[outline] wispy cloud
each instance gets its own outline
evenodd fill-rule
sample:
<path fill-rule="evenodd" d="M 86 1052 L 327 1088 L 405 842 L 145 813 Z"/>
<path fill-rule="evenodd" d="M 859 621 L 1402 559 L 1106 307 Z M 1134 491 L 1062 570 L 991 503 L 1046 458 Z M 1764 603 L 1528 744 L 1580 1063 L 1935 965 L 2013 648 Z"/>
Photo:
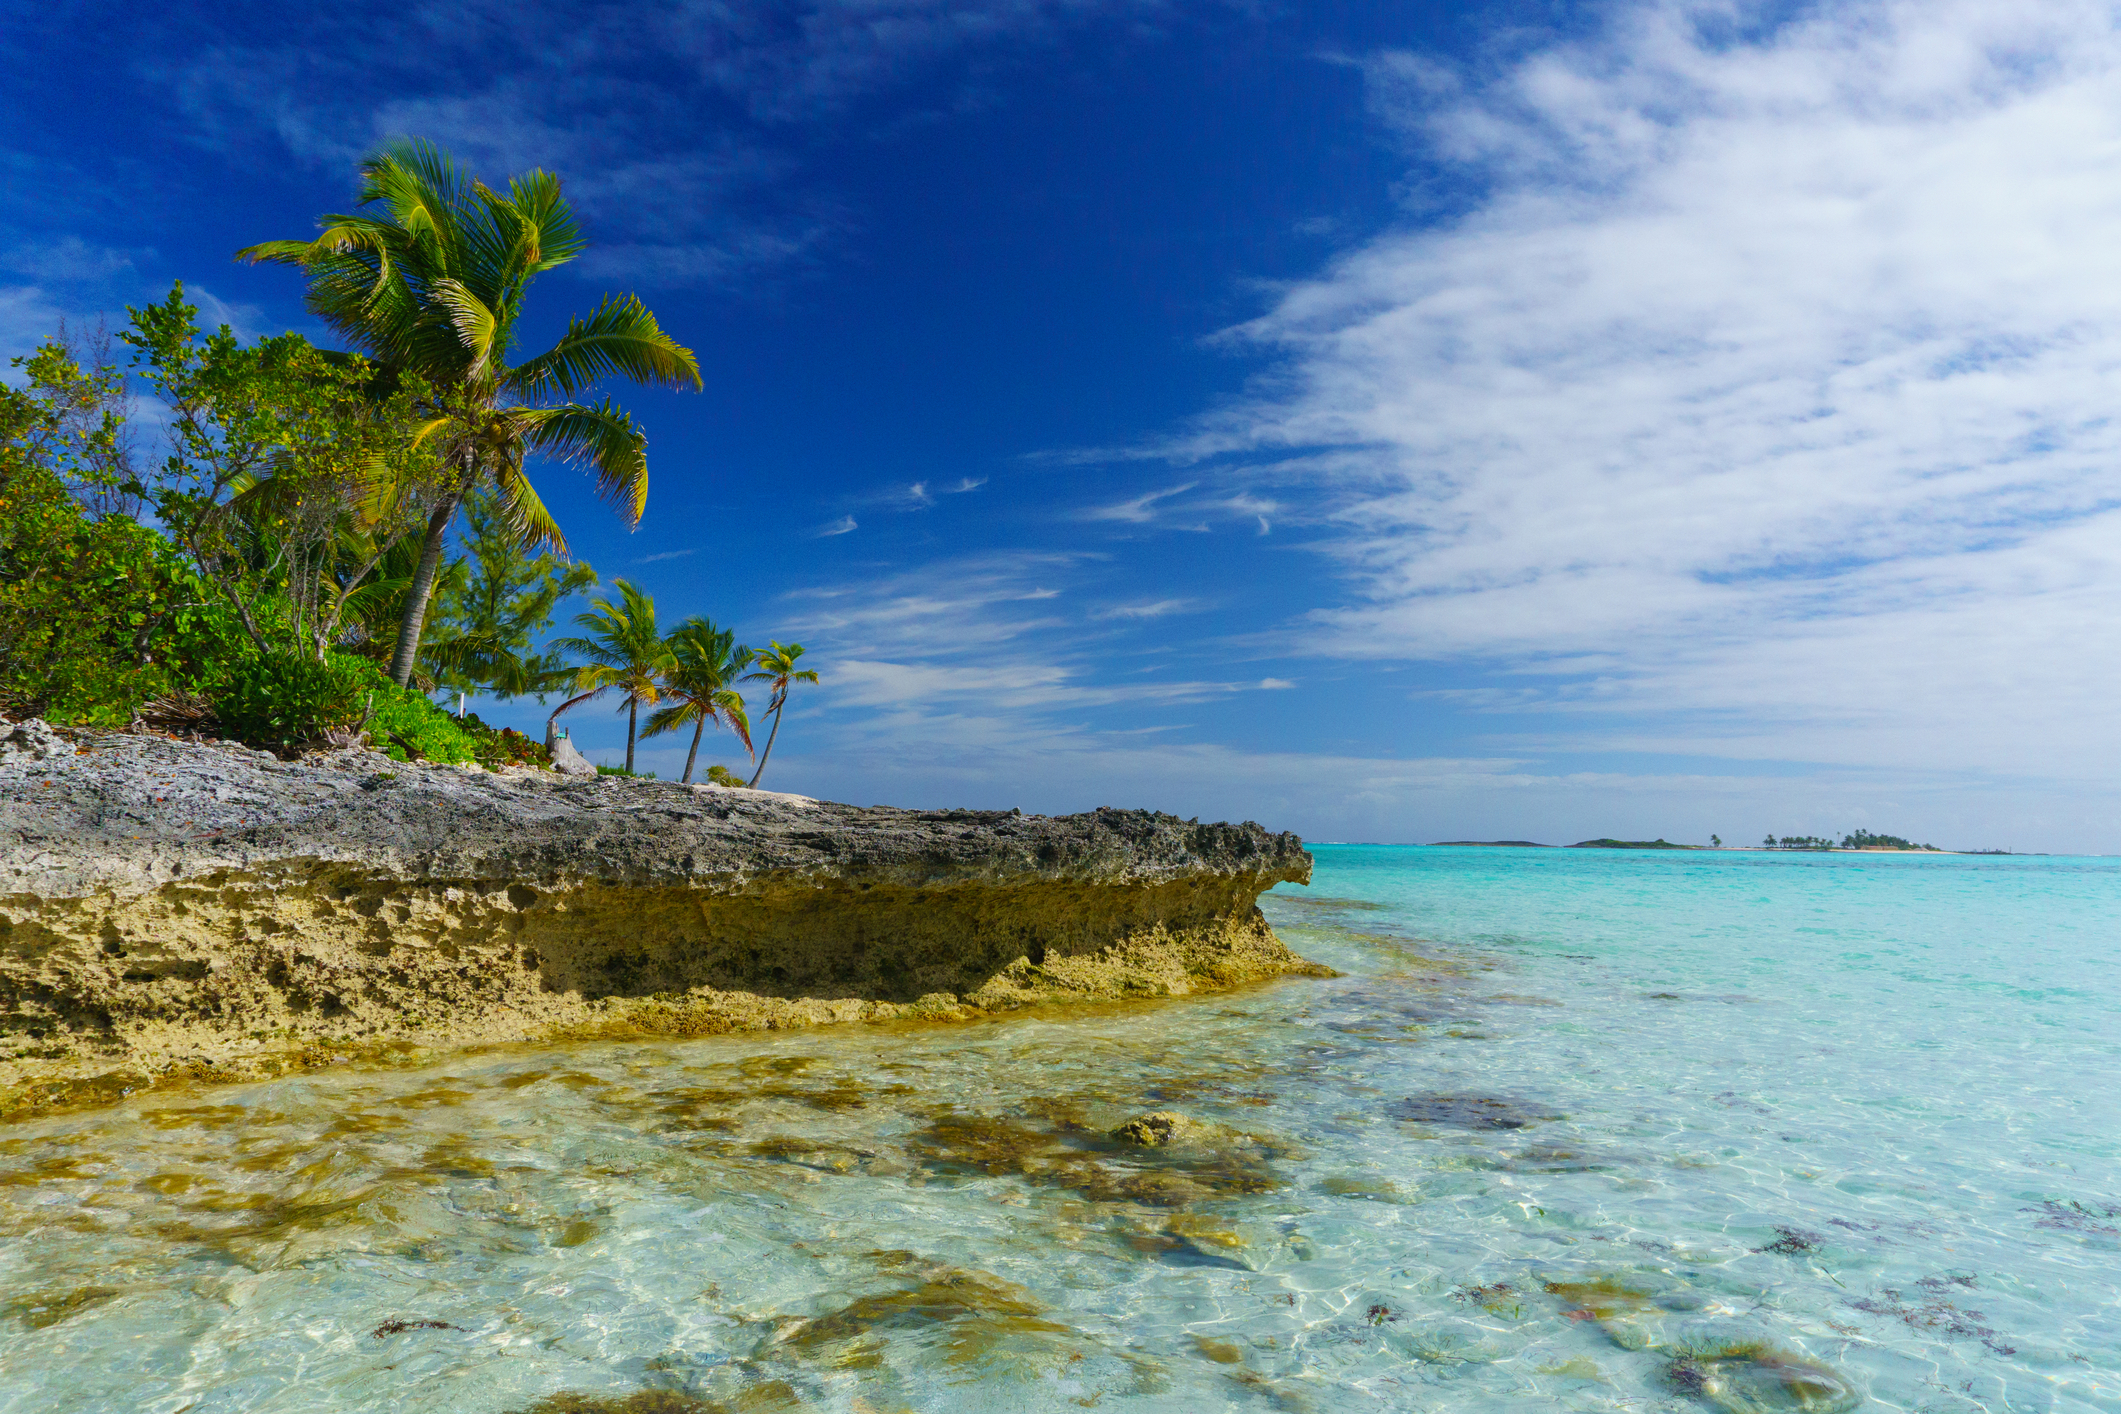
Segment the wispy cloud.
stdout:
<path fill-rule="evenodd" d="M 1127 620 L 1151 620 L 1175 615 L 1199 612 L 1208 606 L 1202 601 L 1185 598 L 1165 598 L 1157 600 L 1115 605 L 1093 611 L 1093 618 Z"/>
<path fill-rule="evenodd" d="M 848 534 L 858 529 L 858 522 L 851 514 L 842 516 L 818 529 L 814 535 L 819 538 L 825 538 Z"/>
<path fill-rule="evenodd" d="M 644 565 L 674 560 L 691 556 L 697 553 L 696 547 L 657 553 L 636 559 L 632 563 L 636 565 Z"/>
<path fill-rule="evenodd" d="M 1120 522 L 1132 524 L 1148 524 L 1158 519 L 1161 504 L 1192 490 L 1196 483 L 1190 482 L 1124 500 L 1090 508 L 1080 513 L 1085 520 Z"/>
<path fill-rule="evenodd" d="M 75 282 L 100 281 L 133 268 L 133 253 L 122 249 L 88 243 L 75 234 L 55 238 L 24 241 L 0 251 L 0 268 L 41 281 Z"/>
<path fill-rule="evenodd" d="M 2121 212 L 2121 42 L 2108 6 L 1880 0 L 1821 8 L 1771 26 L 1751 7 L 1667 0 L 1620 9 L 1596 38 L 1535 53 L 1493 74 L 1447 72 L 1407 54 L 1366 61 L 1378 113 L 1481 192 L 1461 218 L 1375 240 L 1227 336 L 1284 358 L 1273 378 L 1163 450 L 1228 485 L 1284 487 L 1328 533 L 1350 599 L 1313 615 L 1311 651 L 1446 660 L 1532 679 L 1547 704 L 1615 716 L 1638 745 L 1679 739 L 1637 730 L 1644 714 L 1689 713 L 1683 738 L 1703 748 L 1810 758 L 1981 761 L 1999 769 L 2121 767 L 2102 727 L 2121 688 L 2121 662 L 2081 648 L 2104 637 L 2121 590 L 2121 435 L 2109 371 L 2121 364 L 2121 277 L 2108 252 Z M 1099 510 L 1111 520 L 1149 520 L 1168 491 Z"/>

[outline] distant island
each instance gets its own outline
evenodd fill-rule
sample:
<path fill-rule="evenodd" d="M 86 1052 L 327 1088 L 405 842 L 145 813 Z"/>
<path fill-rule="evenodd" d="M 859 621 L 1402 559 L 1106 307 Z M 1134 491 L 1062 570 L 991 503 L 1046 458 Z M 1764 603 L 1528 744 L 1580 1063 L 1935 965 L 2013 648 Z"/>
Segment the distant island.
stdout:
<path fill-rule="evenodd" d="M 1706 848 L 1702 846 L 1670 843 L 1661 837 L 1653 841 L 1627 841 L 1609 838 L 1601 838 L 1581 842 L 1567 847 L 1571 848 L 1636 849 L 1685 850 Z"/>
<path fill-rule="evenodd" d="M 1846 834 L 1839 842 L 1819 836 L 1768 836 L 1760 846 L 1728 846 L 1712 835 L 1712 845 L 1677 844 L 1660 837 L 1651 841 L 1627 840 L 1607 837 L 1585 840 L 1562 848 L 1636 850 L 1758 850 L 1828 852 L 1853 851 L 1951 853 L 1930 844 L 1919 844 L 1894 835 L 1858 830 Z M 1557 847 L 1529 840 L 1455 840 L 1434 842 L 1428 847 L 1503 847 L 1548 849 Z M 1979 854 L 2008 854 L 2005 850 L 1957 851 Z"/>
<path fill-rule="evenodd" d="M 1452 841 L 1434 842 L 1433 847 L 1505 847 L 1550 848 L 1554 847 L 1540 843 L 1523 840 L 1478 841 L 1460 840 Z"/>
<path fill-rule="evenodd" d="M 1826 838 L 1810 836 L 1765 837 L 1764 847 L 1770 849 L 1824 851 L 1836 850 L 1875 851 L 1945 852 L 1930 844 L 1917 844 L 1901 837 L 1856 830 L 1844 836 L 1838 845 Z"/>

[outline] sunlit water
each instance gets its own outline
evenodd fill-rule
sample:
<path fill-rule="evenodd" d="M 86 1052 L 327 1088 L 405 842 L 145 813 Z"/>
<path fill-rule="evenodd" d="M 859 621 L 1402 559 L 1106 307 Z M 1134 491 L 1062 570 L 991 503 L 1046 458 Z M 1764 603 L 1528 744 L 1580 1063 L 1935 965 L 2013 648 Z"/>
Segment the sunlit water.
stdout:
<path fill-rule="evenodd" d="M 172 1096 L 0 1132 L 0 1411 L 73 1412 L 664 1410 L 1844 1410 L 2121 1410 L 2121 862 L 1322 847 L 1316 884 L 1266 900 L 1287 941 L 1348 974 L 1227 996 L 978 1024 L 490 1053 L 428 1071 L 327 1076 Z M 1172 1111 L 1226 1127 L 1202 1142 L 1145 1150 L 1104 1136 L 1143 1111 Z"/>

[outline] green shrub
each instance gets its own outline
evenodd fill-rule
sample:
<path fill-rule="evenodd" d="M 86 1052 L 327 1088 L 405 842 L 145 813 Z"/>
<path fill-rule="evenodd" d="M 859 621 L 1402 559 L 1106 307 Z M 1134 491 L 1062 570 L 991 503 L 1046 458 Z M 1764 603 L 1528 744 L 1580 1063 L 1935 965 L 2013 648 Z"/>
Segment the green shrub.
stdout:
<path fill-rule="evenodd" d="M 225 732 L 249 744 L 278 750 L 316 742 L 364 724 L 370 743 L 396 760 L 409 760 L 407 744 L 424 760 L 457 764 L 476 759 L 475 739 L 423 695 L 394 685 L 375 663 L 351 654 L 331 653 L 322 661 L 292 653 L 258 654 L 254 651 L 234 664 L 226 682 L 214 696 L 214 708 Z"/>
<path fill-rule="evenodd" d="M 655 772 L 636 772 L 621 766 L 598 765 L 596 769 L 598 774 L 632 779 L 653 780 L 658 779 Z"/>
<path fill-rule="evenodd" d="M 741 789 L 748 788 L 748 782 L 743 778 L 733 773 L 725 766 L 718 764 L 708 766 L 706 777 L 709 782 L 726 787 Z"/>
<path fill-rule="evenodd" d="M 367 729 L 371 744 L 398 760 L 408 759 L 404 746 L 407 742 L 426 760 L 444 763 L 462 763 L 477 759 L 476 740 L 442 709 L 420 693 L 394 686 L 380 668 L 364 659 L 350 659 L 366 668 L 376 686 L 372 714 Z"/>
<path fill-rule="evenodd" d="M 16 712 L 37 714 L 59 723 L 107 727 L 124 726 L 141 702 L 196 683 L 205 668 L 202 657 L 220 624 L 204 593 L 160 535 L 122 515 L 90 519 L 54 478 L 35 467 L 0 465 L 0 694 Z"/>
<path fill-rule="evenodd" d="M 226 733 L 249 745 L 278 749 L 310 742 L 353 727 L 362 717 L 365 693 L 374 687 L 367 675 L 351 667 L 353 661 L 334 656 L 322 661 L 291 652 L 260 654 L 254 651 L 234 664 L 227 681 L 213 696 L 215 713 Z"/>
<path fill-rule="evenodd" d="M 530 765 L 550 768 L 550 754 L 546 747 L 523 733 L 507 728 L 496 729 L 483 722 L 474 712 L 453 721 L 473 740 L 476 760 L 492 769 L 507 765 Z"/>

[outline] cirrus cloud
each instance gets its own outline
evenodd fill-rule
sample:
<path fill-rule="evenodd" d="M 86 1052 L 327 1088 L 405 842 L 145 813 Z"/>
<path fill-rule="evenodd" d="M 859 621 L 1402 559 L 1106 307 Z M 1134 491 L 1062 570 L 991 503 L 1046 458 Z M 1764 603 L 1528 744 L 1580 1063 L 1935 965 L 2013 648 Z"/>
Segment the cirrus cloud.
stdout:
<path fill-rule="evenodd" d="M 1540 51 L 1484 76 L 1389 52 L 1365 61 L 1378 114 L 1475 191 L 1461 215 L 1383 237 L 1281 293 L 1271 311 L 1223 337 L 1284 356 L 1278 372 L 1162 450 L 1245 486 L 1293 488 L 1347 576 L 1349 600 L 1312 613 L 1304 648 L 1458 662 L 1514 690 L 1513 712 L 1567 713 L 1578 746 L 1960 764 L 2051 773 L 2121 766 L 2102 726 L 2121 673 L 2083 645 L 2103 639 L 2121 593 L 2121 422 L 2113 411 L 2121 353 L 2121 274 L 2110 254 L 2121 219 L 2121 32 L 2105 4 L 1886 1 L 1819 8 L 1761 32 L 1763 11 L 1751 5 L 1665 0 L 1620 11 L 1597 39 Z"/>

